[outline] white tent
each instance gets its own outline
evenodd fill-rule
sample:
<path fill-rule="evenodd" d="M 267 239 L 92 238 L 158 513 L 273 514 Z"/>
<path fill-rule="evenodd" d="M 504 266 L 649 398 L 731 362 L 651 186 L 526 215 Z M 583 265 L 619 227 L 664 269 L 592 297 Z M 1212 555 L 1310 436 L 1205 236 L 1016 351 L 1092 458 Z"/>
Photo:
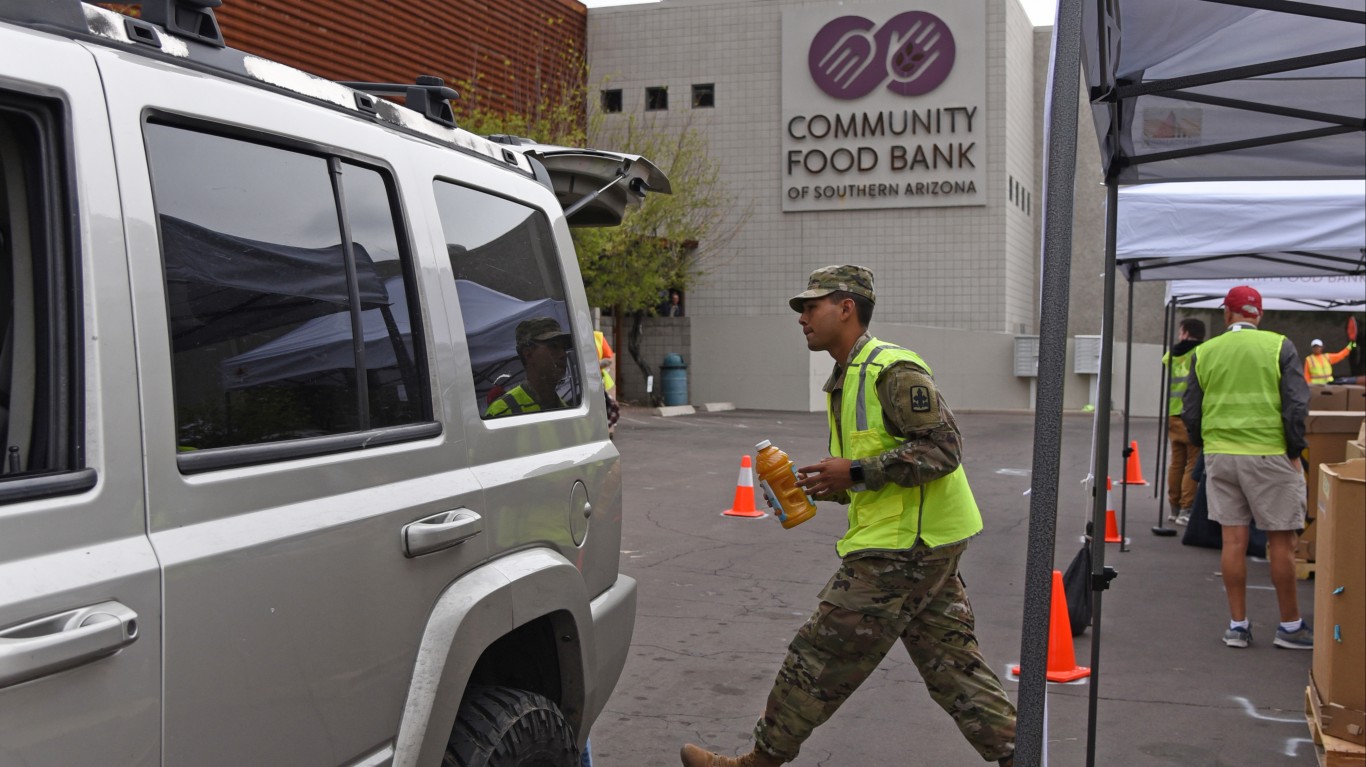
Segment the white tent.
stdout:
<path fill-rule="evenodd" d="M 1366 269 L 1366 180 L 1327 181 L 1166 183 L 1121 188 L 1116 213 L 1116 257 L 1118 267 L 1129 280 L 1183 280 L 1256 277 L 1285 277 L 1359 274 Z"/>
<path fill-rule="evenodd" d="M 1219 308 L 1226 293 L 1235 285 L 1249 285 L 1257 289 L 1263 299 L 1263 308 L 1269 310 L 1321 310 L 1358 312 L 1366 307 L 1366 274 L 1325 276 L 1250 278 L 1215 280 L 1180 280 L 1167 283 L 1167 300 L 1183 308 Z"/>

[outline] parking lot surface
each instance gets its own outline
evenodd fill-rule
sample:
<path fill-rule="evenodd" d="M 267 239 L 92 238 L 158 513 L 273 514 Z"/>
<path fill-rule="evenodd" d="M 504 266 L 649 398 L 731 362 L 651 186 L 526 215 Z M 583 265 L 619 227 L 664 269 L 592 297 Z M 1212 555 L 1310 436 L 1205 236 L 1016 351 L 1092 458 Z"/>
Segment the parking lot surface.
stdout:
<path fill-rule="evenodd" d="M 680 744 L 690 741 L 730 753 L 748 752 L 753 726 L 790 639 L 817 603 L 816 595 L 839 564 L 833 543 L 845 531 L 844 507 L 822 503 L 816 518 L 787 531 L 772 518 L 749 520 L 721 515 L 733 501 L 741 457 L 768 438 L 803 465 L 827 455 L 825 414 L 741 410 L 661 419 L 645 409 L 626 407 L 616 434 L 625 469 L 622 571 L 639 580 L 639 604 L 634 639 L 623 676 L 592 734 L 595 767 L 676 766 Z M 1100 685 L 1095 764 L 1113 767 L 1315 765 L 1302 708 L 1312 653 L 1272 647 L 1277 612 L 1266 563 L 1256 560 L 1249 566 L 1249 606 L 1255 642 L 1248 650 L 1227 649 L 1219 640 L 1228 620 L 1217 551 L 1182 546 L 1179 537 L 1154 537 L 1157 506 L 1151 486 L 1129 486 L 1126 518 L 1131 551 L 1109 545 L 1106 559 L 1120 574 L 1104 597 L 1099 678 L 1072 685 L 1049 685 L 1047 765 L 1085 765 L 1089 684 Z M 965 466 L 987 528 L 970 545 L 961 570 L 975 611 L 981 648 L 1014 698 L 1017 685 L 1005 678 L 1019 657 L 1034 415 L 1026 413 L 958 413 L 965 444 Z M 872 677 L 804 746 L 796 767 L 984 764 L 930 698 L 903 648 L 895 646 Z M 1088 471 L 1092 419 L 1070 414 L 1065 417 L 1055 568 L 1063 570 L 1078 549 L 1090 505 L 1082 483 Z M 1158 439 L 1155 419 L 1135 419 L 1132 428 L 1147 481 L 1153 483 Z M 1079 665 L 1091 665 L 1091 630 L 1073 644 Z M 1120 477 L 1121 422 L 1115 418 L 1112 475 Z M 1312 615 L 1312 581 L 1302 581 L 1299 598 L 1306 620 Z"/>

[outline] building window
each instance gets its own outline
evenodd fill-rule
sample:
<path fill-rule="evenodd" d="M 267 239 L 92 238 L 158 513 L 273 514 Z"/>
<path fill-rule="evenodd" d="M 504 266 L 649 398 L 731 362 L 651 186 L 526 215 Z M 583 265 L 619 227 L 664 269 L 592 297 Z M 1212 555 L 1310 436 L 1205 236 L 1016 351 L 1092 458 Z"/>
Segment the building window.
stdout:
<path fill-rule="evenodd" d="M 620 113 L 623 109 L 622 89 L 606 89 L 601 91 L 601 107 L 603 112 L 608 113 Z"/>
<path fill-rule="evenodd" d="M 712 83 L 694 84 L 692 87 L 692 104 L 693 108 L 711 108 L 715 106 L 715 85 Z"/>
<path fill-rule="evenodd" d="M 668 92 L 666 86 L 646 87 L 646 111 L 666 111 L 668 108 Z"/>

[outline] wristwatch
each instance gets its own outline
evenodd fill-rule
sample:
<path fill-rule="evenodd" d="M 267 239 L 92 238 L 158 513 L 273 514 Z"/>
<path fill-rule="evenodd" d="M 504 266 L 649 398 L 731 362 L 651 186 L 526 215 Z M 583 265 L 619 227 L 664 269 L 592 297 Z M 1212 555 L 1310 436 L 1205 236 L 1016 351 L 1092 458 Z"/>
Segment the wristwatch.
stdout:
<path fill-rule="evenodd" d="M 859 460 L 854 460 L 850 462 L 849 470 L 851 479 L 855 489 L 862 489 L 865 484 L 865 475 L 863 466 Z"/>

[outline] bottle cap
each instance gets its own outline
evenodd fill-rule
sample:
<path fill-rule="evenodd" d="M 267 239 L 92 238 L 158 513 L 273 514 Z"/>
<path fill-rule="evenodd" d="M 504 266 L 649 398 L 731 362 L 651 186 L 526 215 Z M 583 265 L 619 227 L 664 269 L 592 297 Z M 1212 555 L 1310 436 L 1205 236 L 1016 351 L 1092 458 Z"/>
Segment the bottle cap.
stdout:
<path fill-rule="evenodd" d="M 762 450 L 771 446 L 771 441 L 767 440 L 764 440 L 756 444 L 756 450 Z"/>

